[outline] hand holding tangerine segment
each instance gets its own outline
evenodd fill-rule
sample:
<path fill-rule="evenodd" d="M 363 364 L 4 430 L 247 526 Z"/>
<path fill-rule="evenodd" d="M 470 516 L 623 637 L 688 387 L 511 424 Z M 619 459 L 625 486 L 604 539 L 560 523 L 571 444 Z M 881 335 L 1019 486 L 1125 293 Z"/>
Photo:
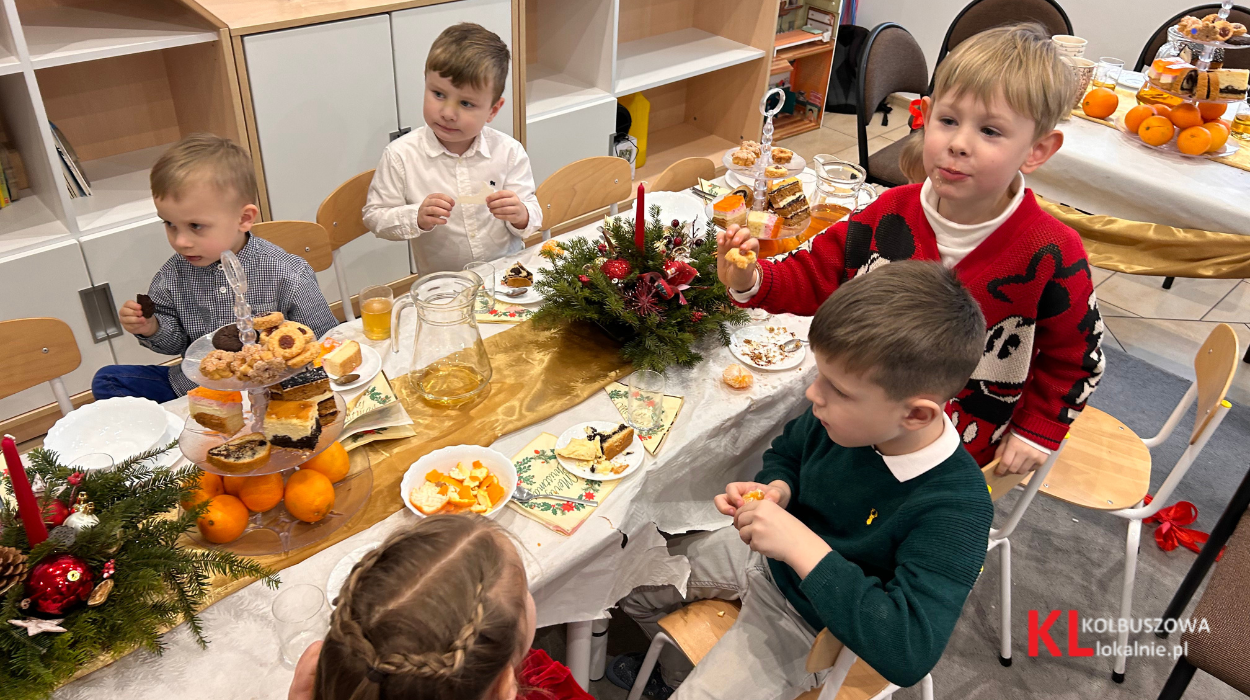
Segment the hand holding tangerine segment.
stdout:
<path fill-rule="evenodd" d="M 744 502 L 760 501 L 766 497 L 762 489 L 756 489 L 744 494 L 743 498 Z"/>

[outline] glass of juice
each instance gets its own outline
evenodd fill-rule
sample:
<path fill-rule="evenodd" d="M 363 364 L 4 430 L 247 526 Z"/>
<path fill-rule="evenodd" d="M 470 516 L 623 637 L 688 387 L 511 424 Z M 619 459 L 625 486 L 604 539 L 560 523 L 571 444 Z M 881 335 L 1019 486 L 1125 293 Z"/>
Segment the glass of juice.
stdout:
<path fill-rule="evenodd" d="M 1101 57 L 1098 64 L 1096 65 L 1092 83 L 1096 87 L 1103 87 L 1114 91 L 1120 75 L 1123 69 L 1124 61 L 1114 57 Z"/>
<path fill-rule="evenodd" d="M 389 338 L 391 333 L 391 313 L 393 301 L 393 292 L 390 287 L 383 285 L 364 287 L 359 296 L 359 301 L 364 335 L 371 340 L 385 340 Z"/>
<path fill-rule="evenodd" d="M 1238 104 L 1237 110 L 1230 131 L 1232 136 L 1244 141 L 1250 141 L 1250 101 L 1244 101 Z"/>

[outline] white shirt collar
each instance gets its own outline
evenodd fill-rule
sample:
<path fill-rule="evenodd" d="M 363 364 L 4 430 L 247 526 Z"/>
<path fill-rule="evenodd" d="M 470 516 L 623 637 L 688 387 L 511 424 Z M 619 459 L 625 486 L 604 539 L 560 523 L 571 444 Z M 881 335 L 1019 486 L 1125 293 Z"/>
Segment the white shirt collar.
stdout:
<path fill-rule="evenodd" d="M 914 452 L 902 455 L 880 455 L 892 474 L 901 482 L 906 482 L 923 474 L 947 460 L 954 452 L 963 446 L 957 430 L 947 415 L 942 413 L 943 431 L 939 437 L 928 445 Z"/>
<path fill-rule="evenodd" d="M 470 157 L 479 153 L 485 158 L 489 158 L 490 154 L 485 138 L 488 127 L 484 126 L 482 131 L 474 140 L 465 153 L 459 156 L 451 152 L 439 141 L 432 128 L 427 126 L 423 129 L 424 133 L 422 141 L 426 155 L 432 158 L 441 155 L 446 155 L 453 158 Z"/>

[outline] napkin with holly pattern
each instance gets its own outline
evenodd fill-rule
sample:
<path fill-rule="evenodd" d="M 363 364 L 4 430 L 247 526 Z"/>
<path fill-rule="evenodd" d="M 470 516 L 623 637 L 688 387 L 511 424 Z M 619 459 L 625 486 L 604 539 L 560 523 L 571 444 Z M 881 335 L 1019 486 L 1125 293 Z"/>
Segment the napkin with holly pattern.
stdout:
<path fill-rule="evenodd" d="M 602 502 L 615 488 L 619 480 L 604 482 L 584 479 L 569 472 L 561 466 L 555 454 L 557 436 L 547 433 L 543 433 L 513 457 L 520 484 L 533 494 L 551 494 Z M 523 504 L 510 500 L 507 505 L 559 534 L 572 535 L 595 510 L 593 506 L 543 499 L 535 499 Z"/>
<path fill-rule="evenodd" d="M 475 314 L 477 323 L 517 323 L 527 320 L 535 314 L 533 309 L 518 305 L 504 303 L 484 295 L 479 294 L 475 304 Z"/>

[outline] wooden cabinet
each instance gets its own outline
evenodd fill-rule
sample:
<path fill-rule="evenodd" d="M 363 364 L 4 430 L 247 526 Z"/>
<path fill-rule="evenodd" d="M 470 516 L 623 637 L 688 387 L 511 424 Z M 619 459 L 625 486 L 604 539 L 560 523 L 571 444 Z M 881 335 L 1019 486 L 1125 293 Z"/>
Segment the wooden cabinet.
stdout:
<path fill-rule="evenodd" d="M 96 370 L 114 361 L 107 341 L 94 343 L 77 291 L 91 286 L 78 241 L 65 240 L 38 249 L 0 258 L 0 320 L 40 316 L 56 318 L 66 322 L 73 331 L 82 359 L 81 367 L 65 376 L 65 384 L 71 394 L 88 390 Z M 0 419 L 31 411 L 55 401 L 53 394 L 46 383 L 0 400 Z"/>

